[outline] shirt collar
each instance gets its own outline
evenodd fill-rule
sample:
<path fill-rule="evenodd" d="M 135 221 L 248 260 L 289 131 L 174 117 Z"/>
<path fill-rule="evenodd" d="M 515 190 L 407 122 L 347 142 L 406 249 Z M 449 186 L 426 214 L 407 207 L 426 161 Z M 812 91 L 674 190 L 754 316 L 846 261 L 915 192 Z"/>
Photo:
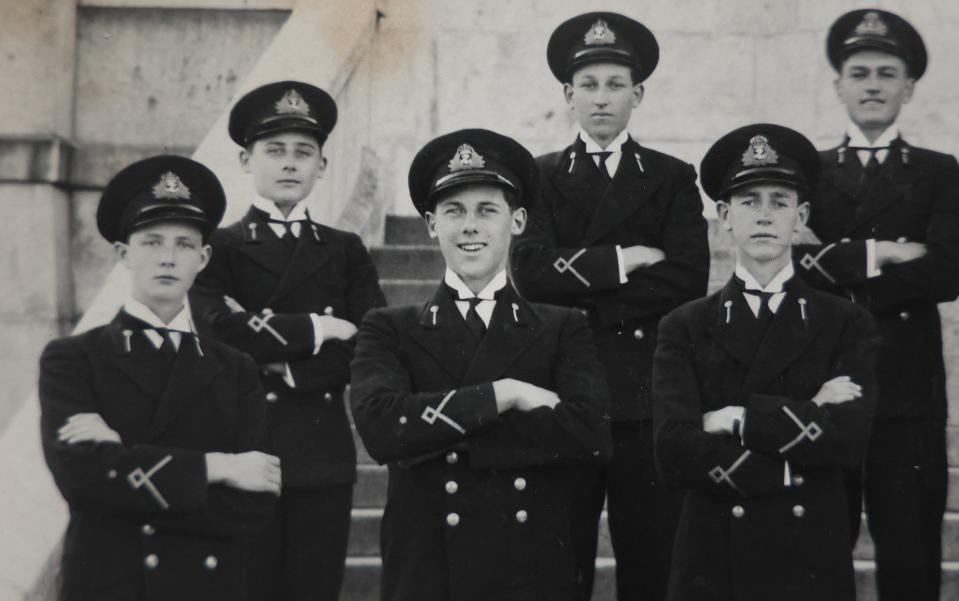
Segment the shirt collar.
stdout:
<path fill-rule="evenodd" d="M 783 292 L 784 284 L 794 276 L 794 270 L 791 260 L 772 278 L 766 287 L 761 286 L 745 267 L 739 263 L 736 264 L 735 275 L 743 281 L 744 285 L 747 290 L 756 290 L 761 292 L 774 293 L 779 293 Z"/>
<path fill-rule="evenodd" d="M 600 152 L 622 152 L 622 146 L 629 140 L 629 132 L 625 129 L 620 132 L 610 143 L 605 150 L 580 126 L 579 133 L 580 139 L 584 142 L 586 152 L 589 154 Z"/>
<path fill-rule="evenodd" d="M 847 127 L 847 135 L 849 139 L 848 146 L 856 148 L 883 148 L 887 147 L 896 139 L 901 135 L 898 126 L 895 122 L 887 128 L 874 142 L 870 143 L 862 131 L 857 125 L 850 121 Z"/>
<path fill-rule="evenodd" d="M 303 200 L 297 203 L 290 212 L 288 216 L 284 216 L 274 202 L 265 199 L 259 196 L 255 196 L 252 203 L 254 207 L 266 213 L 269 219 L 282 222 L 302 221 L 310 219 L 307 207 L 307 202 Z"/>
<path fill-rule="evenodd" d="M 464 300 L 475 297 L 485 300 L 494 300 L 495 293 L 505 287 L 507 283 L 506 271 L 503 270 L 496 274 L 492 279 L 478 294 L 474 294 L 458 275 L 447 267 L 444 279 L 445 284 L 457 292 L 458 296 L 458 300 Z"/>
<path fill-rule="evenodd" d="M 128 314 L 148 324 L 153 328 L 162 328 L 187 333 L 195 333 L 195 329 L 193 323 L 188 299 L 184 299 L 184 305 L 174 318 L 168 323 L 164 323 L 150 308 L 141 302 L 129 297 L 123 308 Z"/>

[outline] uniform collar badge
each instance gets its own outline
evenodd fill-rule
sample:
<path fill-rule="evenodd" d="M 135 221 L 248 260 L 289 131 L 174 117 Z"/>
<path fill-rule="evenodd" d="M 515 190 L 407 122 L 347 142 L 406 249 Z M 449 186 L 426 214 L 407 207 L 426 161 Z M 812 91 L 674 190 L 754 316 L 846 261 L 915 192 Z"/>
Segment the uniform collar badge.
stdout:
<path fill-rule="evenodd" d="M 604 20 L 600 19 L 595 22 L 585 36 L 585 44 L 590 46 L 593 45 L 611 45 L 616 43 L 616 34 L 612 31 Z"/>
<path fill-rule="evenodd" d="M 854 33 L 861 36 L 878 36 L 883 37 L 888 34 L 888 26 L 882 20 L 880 16 L 877 12 L 870 11 L 865 14 L 859 25 L 855 28 Z"/>
<path fill-rule="evenodd" d="M 742 156 L 742 164 L 747 167 L 770 165 L 778 164 L 778 153 L 768 144 L 768 140 L 765 136 L 757 135 L 750 139 L 748 147 Z"/>
<path fill-rule="evenodd" d="M 180 199 L 187 200 L 191 198 L 191 194 L 189 189 L 175 173 L 169 171 L 161 175 L 157 183 L 152 187 L 152 194 L 155 199 Z"/>
<path fill-rule="evenodd" d="M 485 167 L 485 160 L 481 155 L 477 153 L 473 147 L 468 144 L 463 144 L 458 147 L 453 158 L 449 161 L 448 165 L 451 173 L 463 170 L 479 169 Z"/>
<path fill-rule="evenodd" d="M 310 106 L 298 92 L 294 89 L 290 89 L 284 95 L 275 105 L 276 113 L 281 115 L 286 114 L 290 114 L 308 116 L 310 112 Z"/>

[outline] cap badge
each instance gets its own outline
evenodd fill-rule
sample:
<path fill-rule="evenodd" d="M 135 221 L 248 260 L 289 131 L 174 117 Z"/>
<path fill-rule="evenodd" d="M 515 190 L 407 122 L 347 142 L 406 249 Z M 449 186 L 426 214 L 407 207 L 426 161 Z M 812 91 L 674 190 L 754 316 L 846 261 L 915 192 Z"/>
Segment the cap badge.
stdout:
<path fill-rule="evenodd" d="M 614 32 L 610 29 L 605 21 L 601 19 L 595 22 L 585 36 L 585 45 L 613 45 L 616 41 L 616 37 Z"/>
<path fill-rule="evenodd" d="M 290 89 L 284 95 L 275 105 L 276 113 L 282 114 L 309 115 L 310 107 L 301 95 L 294 89 Z"/>
<path fill-rule="evenodd" d="M 453 158 L 449 161 L 448 165 L 451 172 L 455 172 L 463 170 L 477 169 L 485 167 L 485 161 L 483 157 L 475 151 L 473 147 L 468 144 L 461 144 L 458 148 Z"/>
<path fill-rule="evenodd" d="M 888 32 L 888 26 L 882 20 L 880 16 L 877 12 L 870 11 L 865 14 L 860 24 L 855 28 L 854 33 L 857 35 L 887 36 Z"/>
<path fill-rule="evenodd" d="M 155 199 L 182 199 L 186 200 L 191 198 L 190 190 L 175 173 L 169 171 L 161 175 L 160 180 L 152 187 L 152 194 Z"/>
<path fill-rule="evenodd" d="M 748 167 L 768 165 L 778 163 L 778 154 L 768 143 L 768 139 L 760 134 L 750 139 L 749 144 L 750 145 L 742 155 L 742 161 L 743 165 Z"/>

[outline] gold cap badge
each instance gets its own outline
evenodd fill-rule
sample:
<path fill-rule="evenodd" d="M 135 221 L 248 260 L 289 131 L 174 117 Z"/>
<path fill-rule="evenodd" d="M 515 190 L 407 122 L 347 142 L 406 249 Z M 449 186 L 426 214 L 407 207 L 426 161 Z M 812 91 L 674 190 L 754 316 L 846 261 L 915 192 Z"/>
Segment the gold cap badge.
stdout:
<path fill-rule="evenodd" d="M 749 146 L 743 154 L 742 159 L 743 165 L 748 167 L 778 164 L 778 154 L 768 143 L 768 139 L 760 134 L 750 139 Z"/>
<path fill-rule="evenodd" d="M 878 13 L 871 11 L 865 14 L 860 24 L 855 28 L 854 33 L 858 35 L 886 36 L 888 33 L 888 26 L 882 20 Z"/>
<path fill-rule="evenodd" d="M 289 114 L 304 115 L 308 116 L 310 111 L 310 106 L 298 92 L 294 89 L 290 89 L 284 95 L 275 105 L 276 114 Z"/>
<path fill-rule="evenodd" d="M 585 36 L 585 45 L 611 45 L 615 43 L 616 39 L 615 33 L 610 29 L 605 21 L 600 19 L 595 22 Z"/>
<path fill-rule="evenodd" d="M 175 173 L 168 171 L 162 175 L 157 183 L 152 187 L 152 194 L 155 199 L 181 199 L 186 200 L 191 198 L 190 190 Z"/>
<path fill-rule="evenodd" d="M 448 163 L 450 171 L 455 172 L 463 170 L 477 169 L 485 167 L 485 161 L 483 157 L 475 151 L 473 147 L 468 144 L 461 144 L 458 148 L 454 156 Z"/>

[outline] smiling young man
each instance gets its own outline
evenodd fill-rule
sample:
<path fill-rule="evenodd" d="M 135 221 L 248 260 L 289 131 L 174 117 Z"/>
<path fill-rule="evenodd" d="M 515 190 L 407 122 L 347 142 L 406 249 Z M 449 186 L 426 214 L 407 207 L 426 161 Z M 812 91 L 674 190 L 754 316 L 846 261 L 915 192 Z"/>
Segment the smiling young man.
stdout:
<path fill-rule="evenodd" d="M 574 310 L 526 302 L 511 288 L 506 271 L 511 240 L 526 226 L 526 208 L 536 192 L 536 167 L 531 155 L 513 139 L 485 130 L 460 130 L 435 139 L 418 152 L 409 171 L 410 196 L 443 254 L 448 269 L 431 300 L 423 304 L 370 311 L 360 329 L 352 368 L 351 403 L 356 427 L 373 459 L 390 465 L 388 496 L 381 532 L 383 567 L 380 597 L 386 601 L 566 601 L 574 598 L 575 567 L 570 546 L 569 489 L 570 461 L 605 461 L 611 450 L 608 420 L 604 414 L 608 393 L 586 320 Z"/>
<path fill-rule="evenodd" d="M 893 14 L 874 8 L 849 12 L 837 20 L 828 33 L 827 54 L 838 75 L 834 86 L 851 119 L 841 146 L 821 153 L 824 169 L 819 188 L 811 198 L 812 210 L 809 226 L 819 241 L 796 247 L 796 265 L 811 284 L 853 300 L 873 314 L 884 340 L 879 354 L 879 401 L 861 483 L 859 470 L 851 471 L 850 504 L 854 533 L 858 533 L 861 486 L 876 555 L 878 587 L 882 601 L 939 599 L 941 564 L 941 531 L 947 488 L 945 429 L 947 406 L 938 303 L 953 301 L 959 294 L 959 165 L 954 157 L 908 144 L 902 137 L 896 120 L 926 69 L 927 57 L 922 38 L 908 22 Z"/>
<path fill-rule="evenodd" d="M 249 535 L 267 525 L 281 484 L 280 460 L 261 451 L 267 443 L 264 400 L 255 365 L 246 355 L 214 341 L 196 337 L 186 293 L 211 256 L 206 238 L 222 217 L 225 204 L 222 188 L 212 172 L 190 159 L 161 155 L 138 162 L 118 173 L 105 188 L 97 210 L 97 226 L 130 276 L 130 294 L 112 322 L 79 335 L 50 342 L 41 357 L 39 389 L 43 451 L 54 480 L 70 507 L 70 522 L 64 539 L 61 600 L 243 599 Z"/>
<path fill-rule="evenodd" d="M 874 327 L 868 313 L 850 302 L 806 286 L 793 271 L 791 241 L 808 217 L 807 193 L 820 167 L 814 146 L 798 132 L 777 125 L 755 124 L 732 131 L 711 146 L 701 165 L 703 188 L 717 203 L 720 226 L 732 235 L 737 261 L 734 275 L 721 291 L 678 308 L 661 321 L 653 369 L 653 387 L 657 460 L 665 481 L 687 491 L 674 545 L 668 597 L 672 601 L 806 601 L 810 600 L 855 601 L 856 594 L 842 469 L 859 461 L 865 452 L 874 397 Z"/>
<path fill-rule="evenodd" d="M 655 68 L 660 54 L 654 35 L 640 23 L 621 15 L 603 12 L 580 15 L 561 24 L 550 37 L 546 56 L 581 129 L 572 146 L 536 159 L 543 177 L 542 196 L 531 212 L 529 229 L 514 249 L 512 268 L 520 292 L 531 300 L 579 308 L 587 315 L 611 389 L 614 455 L 608 466 L 582 466 L 574 491 L 574 540 L 579 568 L 580 600 L 591 598 L 599 521 L 605 500 L 608 506 L 610 532 L 616 559 L 617 596 L 620 601 L 660 600 L 664 597 L 672 539 L 680 500 L 677 493 L 665 489 L 654 470 L 650 398 L 650 372 L 658 322 L 669 310 L 706 293 L 709 263 L 706 223 L 692 165 L 642 146 L 632 139 L 625 127 L 644 96 L 643 83 Z"/>
<path fill-rule="evenodd" d="M 240 221 L 218 231 L 212 236 L 213 258 L 193 291 L 201 326 L 215 337 L 251 355 L 260 366 L 267 399 L 270 433 L 284 466 L 283 492 L 271 531 L 255 549 L 251 596 L 254 600 L 292 599 L 337 600 L 342 580 L 350 520 L 356 455 L 343 397 L 356 327 L 368 309 L 385 304 L 374 266 L 359 237 L 318 223 L 310 217 L 305 200 L 327 168 L 322 147 L 337 121 L 335 101 L 323 90 L 301 82 L 282 81 L 257 88 L 240 99 L 230 113 L 229 134 L 241 148 L 239 158 L 243 169 L 253 177 L 253 205 Z"/>

